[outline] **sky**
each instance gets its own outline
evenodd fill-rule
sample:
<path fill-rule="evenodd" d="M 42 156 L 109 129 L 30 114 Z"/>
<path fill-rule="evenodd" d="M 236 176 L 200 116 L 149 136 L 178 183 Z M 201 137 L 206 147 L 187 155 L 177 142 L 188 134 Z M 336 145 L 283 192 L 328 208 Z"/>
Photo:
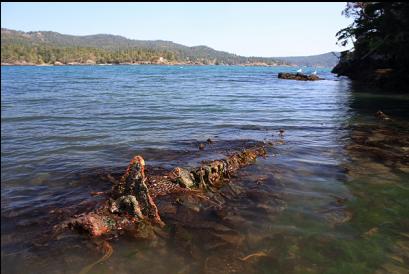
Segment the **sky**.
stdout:
<path fill-rule="evenodd" d="M 1 2 L 1 27 L 23 31 L 52 31 L 72 35 L 109 34 L 120 35 L 131 39 L 150 40 L 168 40 L 188 46 L 206 45 L 215 49 L 246 56 L 258 56 L 269 57 L 310 55 L 319 54 L 331 51 L 341 51 L 347 49 L 336 45 L 336 32 L 350 24 L 352 19 L 345 18 L 341 13 L 347 2 L 329 3 L 253 3 L 185 3 L 181 2 L 171 3 L 41 3 L 7 3 Z"/>

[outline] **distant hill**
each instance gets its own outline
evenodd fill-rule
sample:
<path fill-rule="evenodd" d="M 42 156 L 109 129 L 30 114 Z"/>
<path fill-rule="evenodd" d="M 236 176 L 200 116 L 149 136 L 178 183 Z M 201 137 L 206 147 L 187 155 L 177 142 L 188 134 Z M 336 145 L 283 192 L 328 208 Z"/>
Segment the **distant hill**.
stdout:
<path fill-rule="evenodd" d="M 25 32 L 1 28 L 1 62 L 13 64 L 43 64 L 110 63 L 173 64 L 202 64 L 225 65 L 300 65 L 310 63 L 325 66 L 329 64 L 334 67 L 335 63 L 330 62 L 330 56 L 325 58 L 326 54 L 308 57 L 282 57 L 278 58 L 254 57 L 245 57 L 222 51 L 218 51 L 206 46 L 199 46 L 189 47 L 169 41 L 157 40 L 152 41 L 144 40 L 133 40 L 117 35 L 101 34 L 81 36 L 67 35 L 49 31 Z"/>
<path fill-rule="evenodd" d="M 281 60 L 287 63 L 295 64 L 300 66 L 304 66 L 315 67 L 315 66 L 322 67 L 326 67 L 331 68 L 337 65 L 339 60 L 340 53 L 338 52 L 330 52 L 322 54 L 308 56 L 286 57 L 272 57 L 277 60 Z"/>

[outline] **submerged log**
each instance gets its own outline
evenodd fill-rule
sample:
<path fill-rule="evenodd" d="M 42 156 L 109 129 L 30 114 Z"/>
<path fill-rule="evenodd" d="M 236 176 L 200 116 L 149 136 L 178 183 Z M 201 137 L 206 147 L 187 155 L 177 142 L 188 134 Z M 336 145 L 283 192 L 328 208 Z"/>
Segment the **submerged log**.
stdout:
<path fill-rule="evenodd" d="M 145 227 L 146 224 L 164 226 L 164 222 L 161 219 L 156 205 L 154 201 L 156 197 L 172 193 L 189 192 L 200 192 L 206 190 L 212 190 L 219 187 L 226 181 L 239 169 L 250 164 L 254 163 L 257 157 L 266 155 L 266 149 L 262 146 L 251 149 L 247 149 L 241 152 L 233 154 L 224 159 L 212 161 L 204 163 L 199 167 L 189 170 L 178 167 L 171 171 L 168 175 L 145 177 L 145 162 L 141 156 L 136 156 L 132 159 L 120 181 L 115 183 L 111 191 L 107 200 L 98 208 L 90 213 L 86 213 L 75 216 L 67 221 L 66 225 L 70 228 L 81 232 L 85 232 L 92 237 L 98 237 L 102 235 L 114 233 L 122 230 L 135 232 L 140 227 Z"/>
<path fill-rule="evenodd" d="M 243 152 L 234 154 L 225 159 L 212 161 L 204 164 L 190 171 L 177 167 L 170 173 L 169 177 L 172 182 L 180 185 L 180 186 L 189 188 L 194 187 L 204 189 L 208 189 L 209 185 L 215 187 L 220 186 L 224 179 L 228 179 L 236 171 L 241 168 L 254 162 L 257 157 L 267 155 L 264 147 L 245 150 Z"/>
<path fill-rule="evenodd" d="M 300 73 L 278 73 L 278 78 L 282 79 L 295 80 L 305 81 L 309 81 L 324 80 L 316 75 L 308 75 Z"/>

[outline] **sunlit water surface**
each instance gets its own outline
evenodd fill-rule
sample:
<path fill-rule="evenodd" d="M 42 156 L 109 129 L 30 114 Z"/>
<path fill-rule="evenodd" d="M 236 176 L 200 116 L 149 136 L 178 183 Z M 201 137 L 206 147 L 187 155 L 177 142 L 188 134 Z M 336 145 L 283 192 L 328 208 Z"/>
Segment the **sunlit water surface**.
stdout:
<path fill-rule="evenodd" d="M 409 273 L 409 96 L 394 95 L 392 91 L 374 93 L 372 89 L 354 84 L 347 79 L 337 78 L 326 69 L 317 71 L 325 80 L 310 82 L 277 79 L 277 72 L 294 71 L 294 68 L 213 66 L 65 66 L 61 67 L 1 67 L 1 251 L 2 269 L 8 273 L 78 273 L 104 255 L 89 238 L 73 233 L 43 241 L 51 226 L 61 221 L 55 212 L 81 206 L 91 199 L 89 192 L 109 189 L 110 183 L 102 179 L 107 173 L 120 174 L 134 154 L 143 155 L 149 168 L 171 169 L 176 166 L 190 167 L 198 165 L 202 160 L 217 159 L 246 142 L 283 140 L 284 144 L 268 148 L 268 155 L 242 171 L 220 190 L 224 198 L 218 202 L 221 206 L 215 214 L 200 213 L 203 208 L 187 204 L 179 219 L 164 219 L 168 224 L 165 235 L 154 240 L 141 240 L 125 237 L 110 240 L 113 250 L 112 256 L 89 269 L 90 273 Z M 380 122 L 373 114 L 380 109 L 392 119 Z M 215 142 L 203 151 L 198 150 L 198 144 L 210 138 Z M 278 129 L 285 129 L 284 137 L 278 134 Z"/>

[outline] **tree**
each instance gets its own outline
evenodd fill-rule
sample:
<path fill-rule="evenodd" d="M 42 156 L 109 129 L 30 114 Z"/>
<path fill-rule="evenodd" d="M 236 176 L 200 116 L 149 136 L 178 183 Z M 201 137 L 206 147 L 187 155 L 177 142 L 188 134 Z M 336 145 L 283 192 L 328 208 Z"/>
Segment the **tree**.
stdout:
<path fill-rule="evenodd" d="M 354 44 L 354 59 L 364 59 L 370 56 L 376 55 L 378 59 L 382 59 L 391 66 L 399 66 L 405 62 L 409 61 L 408 47 L 409 37 L 409 4 L 405 2 L 348 2 L 347 6 L 342 13 L 344 16 L 354 18 L 353 24 L 339 31 L 336 35 L 340 44 L 345 46 L 352 40 Z"/>
<path fill-rule="evenodd" d="M 405 90 L 409 84 L 409 65 L 409 3 L 403 2 L 349 2 L 342 13 L 344 16 L 354 18 L 353 24 L 339 31 L 336 35 L 340 44 L 344 46 L 352 41 L 354 49 L 350 52 L 346 51 L 341 54 L 340 62 L 334 68 L 332 72 L 342 75 L 348 76 L 352 79 L 367 81 L 382 86 Z"/>

